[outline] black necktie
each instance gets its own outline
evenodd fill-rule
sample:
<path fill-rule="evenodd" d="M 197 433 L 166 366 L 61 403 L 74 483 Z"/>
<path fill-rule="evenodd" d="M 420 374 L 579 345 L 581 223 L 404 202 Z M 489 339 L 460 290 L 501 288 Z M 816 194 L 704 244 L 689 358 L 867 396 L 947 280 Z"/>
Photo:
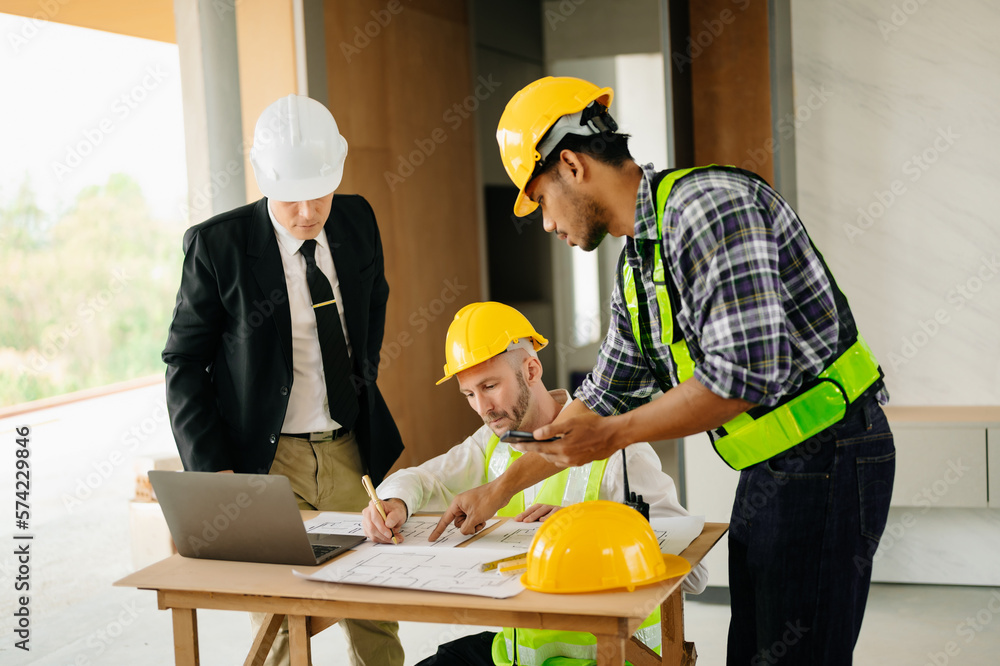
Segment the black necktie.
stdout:
<path fill-rule="evenodd" d="M 318 267 L 315 260 L 316 240 L 305 240 L 300 249 L 306 261 L 306 276 L 316 318 L 330 413 L 331 417 L 343 427 L 349 429 L 353 427 L 359 411 L 357 395 L 351 377 L 351 365 L 346 342 L 331 283 Z"/>

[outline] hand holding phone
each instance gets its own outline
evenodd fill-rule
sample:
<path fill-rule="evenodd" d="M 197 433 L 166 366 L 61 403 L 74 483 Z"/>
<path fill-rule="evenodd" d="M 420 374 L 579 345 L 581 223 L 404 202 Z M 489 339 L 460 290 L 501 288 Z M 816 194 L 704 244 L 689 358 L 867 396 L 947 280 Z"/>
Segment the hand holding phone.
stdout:
<path fill-rule="evenodd" d="M 556 441 L 560 437 L 554 437 L 546 439 L 535 439 L 531 432 L 513 430 L 509 430 L 500 436 L 500 440 L 507 443 L 545 442 Z"/>

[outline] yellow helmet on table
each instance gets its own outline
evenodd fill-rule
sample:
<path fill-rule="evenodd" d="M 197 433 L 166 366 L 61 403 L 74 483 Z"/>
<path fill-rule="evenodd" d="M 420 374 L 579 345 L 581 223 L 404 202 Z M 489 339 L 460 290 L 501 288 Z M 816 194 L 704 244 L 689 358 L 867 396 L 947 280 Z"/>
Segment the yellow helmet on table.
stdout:
<path fill-rule="evenodd" d="M 459 310 L 448 329 L 446 340 L 444 375 L 436 384 L 443 383 L 459 372 L 484 362 L 506 351 L 513 346 L 519 346 L 533 353 L 547 345 L 548 341 L 536 331 L 526 317 L 513 307 L 496 302 L 476 302 L 468 305 Z"/>
<path fill-rule="evenodd" d="M 582 593 L 624 588 L 630 592 L 637 587 L 684 575 L 691 570 L 690 562 L 678 556 L 661 553 L 658 541 L 648 521 L 635 509 L 613 501 L 597 500 L 570 505 L 553 514 L 537 530 L 527 555 L 527 570 L 521 579 L 525 587 L 534 591 L 554 593 Z"/>

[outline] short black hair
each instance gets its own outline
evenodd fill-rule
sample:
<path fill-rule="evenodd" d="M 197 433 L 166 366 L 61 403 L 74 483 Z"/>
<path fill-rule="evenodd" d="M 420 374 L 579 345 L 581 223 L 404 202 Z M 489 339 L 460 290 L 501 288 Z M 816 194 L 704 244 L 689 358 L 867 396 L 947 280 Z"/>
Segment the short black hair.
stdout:
<path fill-rule="evenodd" d="M 584 154 L 591 158 L 613 167 L 620 168 L 628 161 L 634 160 L 628 148 L 628 140 L 632 137 L 628 134 L 609 131 L 587 136 L 575 134 L 568 134 L 562 138 L 546 158 L 537 163 L 534 173 L 529 181 L 553 170 L 559 161 L 559 156 L 563 150 L 569 150 L 576 153 Z"/>

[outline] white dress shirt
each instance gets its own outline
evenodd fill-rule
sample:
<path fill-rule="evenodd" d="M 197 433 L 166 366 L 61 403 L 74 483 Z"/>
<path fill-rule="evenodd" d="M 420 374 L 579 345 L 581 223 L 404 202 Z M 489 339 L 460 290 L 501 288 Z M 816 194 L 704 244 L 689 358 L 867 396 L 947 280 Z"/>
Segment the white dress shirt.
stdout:
<path fill-rule="evenodd" d="M 418 466 L 400 470 L 386 478 L 377 488 L 377 494 L 381 499 L 398 498 L 405 503 L 410 514 L 420 511 L 445 511 L 455 495 L 486 483 L 486 449 L 489 441 L 494 434 L 488 425 L 484 425 L 472 435 L 446 452 Z M 659 458 L 648 442 L 639 442 L 625 448 L 628 469 L 630 490 L 643 496 L 643 500 L 650 505 L 650 518 L 691 515 L 679 503 L 675 484 L 672 478 L 663 472 Z M 621 453 L 617 452 L 608 459 L 599 493 L 599 499 L 622 502 L 624 498 L 623 466 Z M 682 587 L 687 593 L 700 594 L 708 583 L 708 572 L 700 563 L 685 580 Z M 533 504 L 544 481 L 523 490 L 525 508 Z M 567 390 L 556 389 L 548 393 L 565 409 L 571 400 Z"/>
<path fill-rule="evenodd" d="M 276 234 L 288 293 L 291 318 L 293 378 L 288 405 L 281 432 L 292 433 L 316 432 L 337 429 L 341 427 L 330 415 L 321 352 L 312 300 L 306 277 L 306 259 L 299 251 L 304 241 L 297 239 L 277 221 L 268 200 L 268 212 Z M 315 259 L 318 267 L 331 283 L 349 354 L 352 354 L 338 279 L 326 233 L 322 231 L 316 238 Z"/>

